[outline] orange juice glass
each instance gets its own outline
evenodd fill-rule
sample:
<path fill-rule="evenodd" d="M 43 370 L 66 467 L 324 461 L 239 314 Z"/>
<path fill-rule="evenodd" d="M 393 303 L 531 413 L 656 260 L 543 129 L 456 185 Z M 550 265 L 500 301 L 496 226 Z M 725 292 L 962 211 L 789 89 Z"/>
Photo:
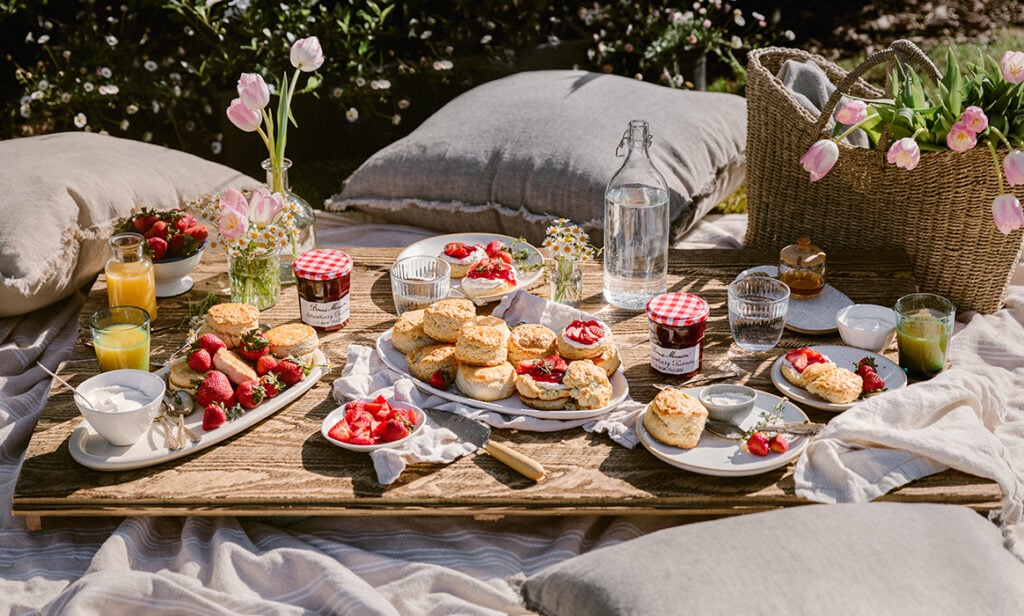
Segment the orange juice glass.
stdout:
<path fill-rule="evenodd" d="M 93 344 L 101 371 L 130 368 L 149 371 L 150 337 L 150 319 L 146 311 L 136 306 L 115 306 L 110 308 L 102 309 L 93 314 L 90 320 Z"/>
<path fill-rule="evenodd" d="M 146 240 L 142 235 L 135 233 L 122 233 L 112 237 L 109 242 L 113 253 L 105 268 L 108 294 L 108 302 L 110 306 L 137 306 L 147 311 L 151 320 L 157 317 L 156 288 L 153 264 L 145 252 Z"/>

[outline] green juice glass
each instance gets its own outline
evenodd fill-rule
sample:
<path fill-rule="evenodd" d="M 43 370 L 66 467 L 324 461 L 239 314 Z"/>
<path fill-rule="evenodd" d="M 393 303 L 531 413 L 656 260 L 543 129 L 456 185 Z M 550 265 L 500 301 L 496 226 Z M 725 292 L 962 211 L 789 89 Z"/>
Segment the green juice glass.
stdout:
<path fill-rule="evenodd" d="M 941 296 L 927 293 L 917 293 L 902 297 L 896 302 L 895 309 L 897 316 L 897 340 L 899 352 L 899 365 L 914 379 L 928 379 L 943 371 L 946 361 L 946 354 L 955 316 L 955 308 L 951 301 Z"/>

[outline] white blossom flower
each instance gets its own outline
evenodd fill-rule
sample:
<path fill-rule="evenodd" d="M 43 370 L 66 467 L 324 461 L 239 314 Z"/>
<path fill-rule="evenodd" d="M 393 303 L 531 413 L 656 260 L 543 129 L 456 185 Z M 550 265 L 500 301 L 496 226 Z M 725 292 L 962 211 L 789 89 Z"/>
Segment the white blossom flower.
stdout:
<path fill-rule="evenodd" d="M 383 79 L 375 80 L 370 84 L 372 89 L 377 90 L 385 90 L 390 88 L 391 84 L 389 80 Z"/>
<path fill-rule="evenodd" d="M 410 104 L 411 104 L 409 100 L 405 99 L 400 99 L 397 104 L 398 108 L 402 110 L 409 108 Z"/>
<path fill-rule="evenodd" d="M 44 93 L 40 90 L 36 90 L 31 93 L 30 99 L 35 100 L 40 100 L 44 97 Z"/>
<path fill-rule="evenodd" d="M 433 63 L 433 68 L 438 71 L 449 70 L 453 68 L 453 63 L 448 60 L 440 60 Z"/>
<path fill-rule="evenodd" d="M 355 79 L 355 83 L 358 87 L 362 87 L 365 86 L 366 82 L 365 78 L 364 78 L 360 76 Z"/>
<path fill-rule="evenodd" d="M 100 85 L 98 88 L 98 93 L 101 95 L 107 95 L 108 91 L 108 89 L 106 85 Z"/>
<path fill-rule="evenodd" d="M 486 34 L 480 38 L 480 44 L 485 45 L 489 44 L 492 40 L 492 36 L 490 34 Z"/>
<path fill-rule="evenodd" d="M 400 124 L 402 120 L 402 118 L 400 114 L 394 114 L 391 120 L 392 124 L 396 126 Z"/>
<path fill-rule="evenodd" d="M 211 150 L 212 154 L 217 155 L 221 154 L 223 146 L 221 141 L 215 141 L 211 143 Z"/>
<path fill-rule="evenodd" d="M 105 42 L 112 47 L 115 47 L 118 43 L 118 39 L 114 36 L 113 35 L 109 35 L 105 37 Z"/>
<path fill-rule="evenodd" d="M 99 69 L 99 73 L 103 78 L 108 79 L 112 76 L 112 72 L 110 68 L 106 67 L 103 67 Z"/>
<path fill-rule="evenodd" d="M 87 92 L 91 92 L 93 91 L 95 87 L 93 83 L 91 82 L 85 82 L 87 83 L 83 84 L 83 89 Z"/>
<path fill-rule="evenodd" d="M 787 40 L 792 41 L 795 39 L 795 33 L 791 30 L 787 30 L 784 32 L 784 36 Z"/>
<path fill-rule="evenodd" d="M 119 86 L 113 84 L 109 84 L 107 87 L 107 93 L 111 95 L 115 95 L 119 93 Z"/>
<path fill-rule="evenodd" d="M 65 104 L 67 104 L 72 99 L 72 95 L 71 94 L 67 92 L 63 92 L 60 97 L 61 102 Z"/>
<path fill-rule="evenodd" d="M 732 35 L 730 42 L 730 46 L 735 49 L 740 49 L 743 45 L 742 39 L 736 35 Z"/>
<path fill-rule="evenodd" d="M 751 12 L 751 16 L 756 20 L 761 21 L 765 20 L 765 16 L 763 14 L 756 12 Z"/>
<path fill-rule="evenodd" d="M 358 120 L 359 116 L 358 110 L 353 107 L 346 110 L 346 118 L 350 123 L 354 123 Z"/>
<path fill-rule="evenodd" d="M 428 30 L 424 30 L 420 35 L 420 40 L 425 40 L 429 39 L 432 35 L 432 31 Z"/>
<path fill-rule="evenodd" d="M 31 114 L 31 109 L 29 105 L 21 105 L 19 111 L 20 115 L 24 118 L 29 118 Z"/>
<path fill-rule="evenodd" d="M 125 119 L 120 122 L 120 127 L 122 131 L 127 131 L 130 125 L 129 120 Z"/>
<path fill-rule="evenodd" d="M 129 104 L 126 108 L 126 112 L 128 115 L 132 115 L 136 114 L 139 110 L 138 106 L 134 104 Z"/>
<path fill-rule="evenodd" d="M 335 98 L 340 98 L 343 94 L 343 89 L 339 87 L 335 87 L 332 91 L 332 96 Z"/>
<path fill-rule="evenodd" d="M 48 89 L 50 85 L 48 81 L 44 79 L 38 82 L 38 87 L 40 90 L 44 90 Z"/>
<path fill-rule="evenodd" d="M 81 128 L 85 127 L 87 123 L 87 118 L 85 114 L 80 112 L 74 118 L 74 123 L 76 127 Z"/>
<path fill-rule="evenodd" d="M 157 70 L 158 66 L 156 62 L 152 60 L 147 60 L 143 65 L 145 69 L 149 72 L 153 72 Z"/>
<path fill-rule="evenodd" d="M 157 100 L 153 100 L 151 104 L 151 107 L 154 114 L 159 113 L 161 109 L 161 105 Z"/>
<path fill-rule="evenodd" d="M 143 141 L 148 142 L 152 140 L 153 136 L 152 132 L 148 131 L 146 131 L 142 136 Z"/>
<path fill-rule="evenodd" d="M 48 42 L 50 38 L 50 36 L 46 34 L 40 36 L 37 40 L 38 44 L 44 44 Z"/>

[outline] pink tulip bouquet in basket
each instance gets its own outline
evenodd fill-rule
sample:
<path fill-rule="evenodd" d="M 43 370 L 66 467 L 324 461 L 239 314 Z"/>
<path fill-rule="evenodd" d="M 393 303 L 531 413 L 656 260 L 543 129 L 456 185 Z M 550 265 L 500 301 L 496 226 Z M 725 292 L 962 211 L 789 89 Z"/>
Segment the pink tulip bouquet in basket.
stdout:
<path fill-rule="evenodd" d="M 883 139 L 891 140 L 885 159 L 891 164 L 911 172 L 920 164 L 922 152 L 950 150 L 961 154 L 978 147 L 986 147 L 990 152 L 994 171 L 999 183 L 999 193 L 992 202 L 992 216 L 999 231 L 1006 235 L 1024 226 L 1024 215 L 1019 199 L 1006 187 L 1024 186 L 1024 84 L 1024 51 L 1006 51 L 999 62 L 983 56 L 977 64 L 967 63 L 962 68 L 953 52 L 947 53 L 945 71 L 937 85 L 937 92 L 929 94 L 913 67 L 895 61 L 890 76 L 892 101 L 867 101 L 849 97 L 838 106 L 834 115 L 835 125 L 832 137 L 816 141 L 799 160 L 814 183 L 826 176 L 840 158 L 838 144 L 857 129 L 863 130 L 874 147 Z"/>

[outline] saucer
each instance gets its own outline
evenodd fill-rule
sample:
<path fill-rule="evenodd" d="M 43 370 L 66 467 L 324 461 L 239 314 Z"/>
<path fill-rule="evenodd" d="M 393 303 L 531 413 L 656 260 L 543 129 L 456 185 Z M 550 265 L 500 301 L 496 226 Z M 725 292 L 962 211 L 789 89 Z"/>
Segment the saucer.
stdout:
<path fill-rule="evenodd" d="M 835 333 L 838 329 L 834 318 L 839 310 L 854 303 L 851 299 L 830 284 L 826 284 L 822 291 L 815 297 L 807 299 L 795 299 L 791 297 L 786 319 L 786 328 L 794 332 L 812 335 L 827 334 Z M 764 265 L 746 269 L 738 275 L 737 279 L 753 274 L 763 274 L 773 277 L 777 275 L 778 269 L 775 265 Z"/>

